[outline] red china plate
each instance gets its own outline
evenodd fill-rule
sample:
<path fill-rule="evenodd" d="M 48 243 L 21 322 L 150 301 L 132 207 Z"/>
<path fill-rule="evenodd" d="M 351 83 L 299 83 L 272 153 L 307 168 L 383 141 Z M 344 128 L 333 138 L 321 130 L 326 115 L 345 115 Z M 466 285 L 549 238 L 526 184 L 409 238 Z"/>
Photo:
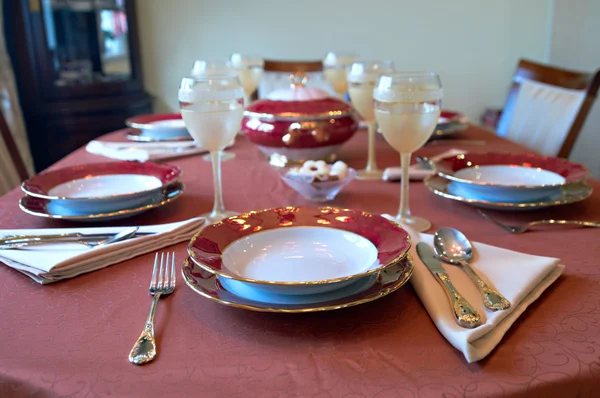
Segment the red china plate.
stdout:
<path fill-rule="evenodd" d="M 182 121 L 182 117 L 180 113 L 165 113 L 163 114 L 149 114 L 136 116 L 126 119 L 125 124 L 129 127 L 137 129 L 145 130 L 174 129 L 181 129 L 186 130 L 185 126 Z M 169 121 L 173 121 L 173 123 L 168 123 Z M 162 122 L 166 122 L 166 124 L 160 123 Z"/>
<path fill-rule="evenodd" d="M 216 275 L 197 265 L 190 259 L 185 260 L 182 270 L 182 275 L 186 284 L 198 294 L 221 304 L 248 310 L 264 312 L 293 313 L 301 313 L 334 310 L 370 302 L 385 296 L 399 289 L 408 281 L 413 271 L 413 265 L 408 255 L 397 262 L 382 270 L 373 278 L 374 282 L 364 289 L 352 294 L 324 301 L 302 304 L 274 303 L 254 301 L 237 295 L 225 289 Z"/>
<path fill-rule="evenodd" d="M 114 199 L 125 198 L 132 195 L 145 195 L 179 180 L 182 171 L 175 166 L 150 162 L 118 161 L 113 162 L 86 164 L 74 166 L 53 170 L 39 174 L 27 180 L 22 183 L 22 190 L 30 196 L 50 200 L 75 200 L 80 201 L 85 200 Z M 59 188 L 78 181 L 90 181 L 110 176 L 115 177 L 123 177 L 140 176 L 152 179 L 156 186 L 148 186 L 148 189 L 139 189 L 134 192 L 116 191 L 116 194 L 93 196 L 78 195 L 74 196 L 66 196 L 62 194 L 52 194 Z M 90 186 L 94 184 L 86 184 Z"/>
<path fill-rule="evenodd" d="M 440 116 L 441 121 L 437 124 L 450 123 L 466 123 L 466 119 L 465 115 L 459 112 L 448 110 L 442 110 Z"/>
<path fill-rule="evenodd" d="M 482 166 L 504 166 L 527 167 L 546 170 L 553 172 L 565 178 L 564 183 L 551 185 L 552 186 L 561 186 L 572 183 L 581 181 L 588 177 L 589 173 L 588 169 L 582 165 L 566 159 L 532 154 L 494 153 L 490 152 L 488 153 L 473 153 L 461 154 L 444 158 L 433 163 L 434 170 L 441 176 L 450 180 L 468 184 L 483 185 L 492 185 L 458 177 L 454 175 L 457 171 L 467 168 Z"/>
<path fill-rule="evenodd" d="M 56 201 L 40 198 L 30 196 L 26 196 L 20 199 L 19 206 L 22 211 L 31 215 L 40 217 L 73 221 L 96 222 L 116 220 L 134 216 L 155 208 L 161 207 L 176 200 L 183 194 L 185 187 L 183 183 L 179 182 L 175 182 L 149 198 L 147 202 L 133 207 L 103 212 L 93 212 L 87 213 L 76 208 L 70 208 L 62 206 Z"/>
<path fill-rule="evenodd" d="M 193 237 L 188 247 L 188 253 L 193 262 L 208 271 L 222 277 L 262 285 L 296 287 L 337 283 L 365 276 L 377 272 L 398 261 L 406 255 L 410 245 L 409 234 L 398 225 L 379 215 L 356 210 L 331 207 L 294 207 L 290 206 L 251 212 L 228 218 L 207 227 Z M 240 276 L 224 266 L 222 255 L 226 247 L 232 243 L 249 235 L 275 229 L 283 229 L 293 227 L 320 227 L 338 229 L 354 233 L 368 239 L 376 247 L 378 264 L 361 273 L 337 278 L 317 281 L 304 281 L 296 282 L 256 280 Z"/>

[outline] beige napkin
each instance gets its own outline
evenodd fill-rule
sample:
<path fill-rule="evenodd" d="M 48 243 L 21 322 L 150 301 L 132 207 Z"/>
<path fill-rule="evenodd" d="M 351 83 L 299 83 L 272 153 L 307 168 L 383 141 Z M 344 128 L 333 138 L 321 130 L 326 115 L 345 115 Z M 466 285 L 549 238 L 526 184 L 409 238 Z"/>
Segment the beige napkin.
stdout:
<path fill-rule="evenodd" d="M 153 232 L 153 235 L 146 235 L 111 244 L 97 248 L 89 248 L 78 243 L 66 242 L 44 245 L 33 245 L 22 249 L 0 250 L 0 261 L 32 278 L 39 283 L 45 284 L 69 278 L 109 266 L 189 239 L 199 230 L 204 222 L 204 218 L 194 218 L 181 222 L 144 226 L 139 226 L 139 232 Z M 0 235 L 27 234 L 51 234 L 75 232 L 88 233 L 117 233 L 130 227 L 97 227 L 92 228 L 34 229 L 0 230 Z"/>
<path fill-rule="evenodd" d="M 150 160 L 161 160 L 203 153 L 208 151 L 194 144 L 194 141 L 168 142 L 109 142 L 93 140 L 87 144 L 86 151 L 90 153 L 114 159 L 136 161 L 144 162 Z"/>
<path fill-rule="evenodd" d="M 416 252 L 416 244 L 423 241 L 433 247 L 433 234 L 421 234 L 408 229 L 411 236 L 412 246 L 410 252 L 414 261 L 414 273 L 410 280 L 413 287 L 437 328 L 448 341 L 463 354 L 469 363 L 479 361 L 488 355 L 500 342 L 504 335 L 518 318 L 562 273 L 564 266 L 559 264 L 559 259 L 525 254 L 475 242 L 473 242 L 474 254 L 470 264 L 477 271 L 481 278 L 488 282 L 505 296 L 512 304 L 508 310 L 494 312 L 487 310 L 483 304 L 479 291 L 463 270 L 456 266 L 442 264 L 456 288 L 479 313 L 482 317 L 483 325 L 473 329 L 468 329 L 458 326 L 452 314 L 449 302 L 442 288 L 427 268 L 420 260 Z"/>
<path fill-rule="evenodd" d="M 409 174 L 410 180 L 416 180 L 414 181 L 422 180 L 429 175 L 435 174 L 433 170 L 424 168 L 418 163 L 413 165 L 409 169 Z M 401 180 L 402 171 L 402 167 L 389 167 L 384 170 L 383 176 L 383 180 L 393 182 Z M 436 161 L 446 157 L 466 153 L 467 151 L 453 148 L 444 152 L 440 154 L 429 158 L 431 160 Z"/>

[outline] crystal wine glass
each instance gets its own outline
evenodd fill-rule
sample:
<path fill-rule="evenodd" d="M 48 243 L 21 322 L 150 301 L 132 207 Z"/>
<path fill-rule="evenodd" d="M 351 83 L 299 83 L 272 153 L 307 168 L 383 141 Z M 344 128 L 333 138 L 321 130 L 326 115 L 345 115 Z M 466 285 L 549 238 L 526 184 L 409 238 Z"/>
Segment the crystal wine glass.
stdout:
<path fill-rule="evenodd" d="M 251 57 L 237 53 L 231 54 L 230 63 L 237 74 L 244 90 L 245 102 L 246 107 L 250 104 L 250 99 L 253 92 L 257 89 L 263 74 L 264 66 L 264 60 L 259 57 Z"/>
<path fill-rule="evenodd" d="M 392 61 L 386 60 L 384 61 L 363 61 L 353 63 L 349 69 L 347 78 L 349 85 L 349 93 L 352 104 L 368 125 L 368 158 L 366 168 L 357 172 L 357 179 L 368 180 L 382 180 L 383 171 L 379 169 L 376 162 L 375 147 L 376 134 L 377 128 L 374 114 L 373 95 L 373 90 L 380 75 L 394 71 L 394 65 Z"/>
<path fill-rule="evenodd" d="M 214 206 L 212 212 L 204 215 L 209 223 L 214 223 L 224 218 L 238 214 L 230 211 L 226 211 L 223 203 L 221 179 L 221 155 L 223 150 L 234 138 L 240 128 L 243 115 L 243 89 L 236 75 L 221 75 L 199 76 L 183 78 L 180 85 L 178 96 L 182 117 L 190 134 L 199 145 L 210 152 L 213 166 L 214 198 Z"/>
<path fill-rule="evenodd" d="M 323 65 L 324 69 L 323 72 L 326 79 L 338 96 L 343 100 L 345 95 L 348 90 L 347 74 L 349 66 L 358 60 L 358 56 L 356 54 L 347 52 L 328 52 L 323 61 Z"/>
<path fill-rule="evenodd" d="M 432 135 L 440 117 L 443 92 L 440 79 L 434 72 L 406 72 L 381 75 L 373 93 L 376 119 L 383 135 L 388 143 L 401 154 L 402 172 L 400 208 L 395 220 L 400 224 L 410 227 L 417 231 L 422 232 L 430 228 L 431 224 L 427 219 L 412 216 L 409 209 L 409 166 L 412 152 L 422 147 Z"/>

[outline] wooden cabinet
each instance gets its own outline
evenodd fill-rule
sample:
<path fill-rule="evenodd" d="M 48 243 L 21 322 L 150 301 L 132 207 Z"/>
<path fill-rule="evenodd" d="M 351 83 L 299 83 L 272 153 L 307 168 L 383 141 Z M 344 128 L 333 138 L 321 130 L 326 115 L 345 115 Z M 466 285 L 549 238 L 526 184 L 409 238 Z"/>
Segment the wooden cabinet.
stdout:
<path fill-rule="evenodd" d="M 12 61 L 36 170 L 40 171 L 91 140 L 105 133 L 125 127 L 124 120 L 129 116 L 151 112 L 152 99 L 143 89 L 134 0 L 12 0 L 3 2 L 4 27 L 7 46 Z"/>

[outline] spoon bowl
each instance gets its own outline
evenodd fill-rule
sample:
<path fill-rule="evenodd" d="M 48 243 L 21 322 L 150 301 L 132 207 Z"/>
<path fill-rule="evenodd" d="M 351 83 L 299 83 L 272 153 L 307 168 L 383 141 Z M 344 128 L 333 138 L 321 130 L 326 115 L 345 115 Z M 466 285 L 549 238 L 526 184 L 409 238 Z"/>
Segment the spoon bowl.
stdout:
<path fill-rule="evenodd" d="M 453 228 L 440 228 L 434 235 L 434 248 L 437 256 L 445 262 L 454 265 L 462 266 L 462 268 L 472 280 L 480 290 L 484 304 L 489 309 L 495 311 L 508 309 L 511 303 L 497 291 L 481 279 L 475 270 L 470 266 L 468 262 L 471 258 L 473 252 L 472 245 L 463 233 Z"/>

